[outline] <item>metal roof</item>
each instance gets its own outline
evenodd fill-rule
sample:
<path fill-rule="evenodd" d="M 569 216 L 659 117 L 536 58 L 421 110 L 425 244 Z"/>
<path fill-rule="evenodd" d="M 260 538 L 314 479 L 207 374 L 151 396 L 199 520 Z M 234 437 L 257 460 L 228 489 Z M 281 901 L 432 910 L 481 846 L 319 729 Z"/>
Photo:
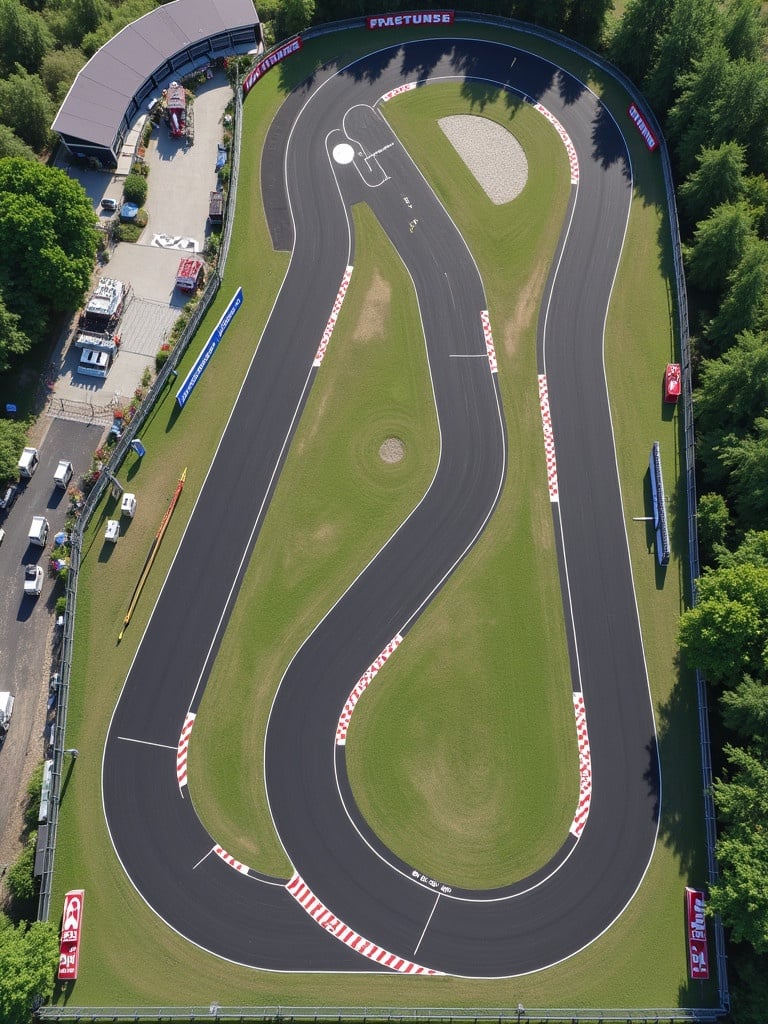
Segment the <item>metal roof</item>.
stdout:
<path fill-rule="evenodd" d="M 147 79 L 170 58 L 187 47 L 221 33 L 259 24 L 252 0 L 172 0 L 125 27 L 98 51 L 79 72 L 57 114 L 52 126 L 55 131 L 109 148 L 113 144 L 122 120 L 133 98 Z"/>

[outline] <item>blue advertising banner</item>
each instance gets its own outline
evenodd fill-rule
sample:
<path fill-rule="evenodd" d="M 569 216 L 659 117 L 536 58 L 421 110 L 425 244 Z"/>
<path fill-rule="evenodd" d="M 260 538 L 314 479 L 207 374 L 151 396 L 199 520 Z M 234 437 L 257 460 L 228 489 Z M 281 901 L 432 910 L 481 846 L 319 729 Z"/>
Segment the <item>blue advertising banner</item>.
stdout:
<path fill-rule="evenodd" d="M 177 404 L 182 408 L 196 385 L 228 327 L 243 302 L 243 294 L 241 286 L 237 291 L 183 382 L 176 394 Z"/>

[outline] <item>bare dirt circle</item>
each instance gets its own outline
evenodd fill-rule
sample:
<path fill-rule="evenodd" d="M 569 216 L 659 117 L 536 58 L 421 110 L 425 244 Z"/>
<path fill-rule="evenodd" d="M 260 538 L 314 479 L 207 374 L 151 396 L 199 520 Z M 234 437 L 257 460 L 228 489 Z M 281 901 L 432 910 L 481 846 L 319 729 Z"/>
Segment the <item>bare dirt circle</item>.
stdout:
<path fill-rule="evenodd" d="M 382 460 L 387 463 L 396 463 L 402 460 L 405 454 L 405 448 L 403 443 L 399 438 L 391 437 L 385 440 L 381 445 L 379 449 L 379 455 Z"/>

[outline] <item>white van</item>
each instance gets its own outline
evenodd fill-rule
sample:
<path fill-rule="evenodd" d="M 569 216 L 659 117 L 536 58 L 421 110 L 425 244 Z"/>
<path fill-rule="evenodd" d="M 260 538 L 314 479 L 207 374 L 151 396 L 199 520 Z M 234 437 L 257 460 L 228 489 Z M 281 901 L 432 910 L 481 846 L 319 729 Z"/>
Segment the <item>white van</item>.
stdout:
<path fill-rule="evenodd" d="M 0 692 L 0 733 L 4 733 L 8 731 L 13 710 L 15 698 L 11 693 L 7 692 Z"/>
<path fill-rule="evenodd" d="M 33 447 L 25 447 L 20 457 L 17 468 L 20 475 L 26 478 L 31 478 L 36 470 L 39 463 L 39 453 L 37 449 Z"/>
<path fill-rule="evenodd" d="M 49 528 L 49 523 L 46 517 L 39 515 L 33 517 L 28 536 L 31 543 L 41 547 L 45 547 L 48 538 Z"/>
<path fill-rule="evenodd" d="M 54 482 L 56 487 L 62 489 L 66 489 L 73 475 L 73 468 L 71 463 L 67 460 L 60 460 L 56 468 L 54 475 Z"/>

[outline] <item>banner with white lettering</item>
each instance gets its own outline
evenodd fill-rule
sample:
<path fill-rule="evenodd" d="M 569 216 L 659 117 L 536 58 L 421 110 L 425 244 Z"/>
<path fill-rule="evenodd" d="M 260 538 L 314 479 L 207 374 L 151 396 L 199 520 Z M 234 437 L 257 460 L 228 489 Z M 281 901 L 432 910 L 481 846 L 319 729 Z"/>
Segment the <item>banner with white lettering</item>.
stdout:
<path fill-rule="evenodd" d="M 416 26 L 450 25 L 454 23 L 454 10 L 449 10 L 436 11 L 410 12 L 366 16 L 366 26 L 370 30 Z"/>
<path fill-rule="evenodd" d="M 628 109 L 628 115 L 636 126 L 646 144 L 647 148 L 651 151 L 657 150 L 659 143 L 655 135 L 635 105 L 631 104 Z"/>
<path fill-rule="evenodd" d="M 182 408 L 196 385 L 228 327 L 243 302 L 243 292 L 240 286 L 234 296 L 176 394 L 176 399 L 179 407 Z"/>
<path fill-rule="evenodd" d="M 709 978 L 708 952 L 705 911 L 705 893 L 700 890 L 686 887 L 685 893 L 686 911 L 686 926 L 688 938 L 689 958 L 689 971 L 691 979 L 698 980 L 705 980 Z"/>
<path fill-rule="evenodd" d="M 296 52 L 302 48 L 302 41 L 301 36 L 296 36 L 272 51 L 259 61 L 243 80 L 242 89 L 244 98 L 256 82 L 271 68 L 291 54 Z"/>
<path fill-rule="evenodd" d="M 58 979 L 65 981 L 76 980 L 78 975 L 79 949 L 81 936 L 84 895 L 84 889 L 67 892 L 65 896 L 60 941 L 60 958 L 58 972 Z"/>

